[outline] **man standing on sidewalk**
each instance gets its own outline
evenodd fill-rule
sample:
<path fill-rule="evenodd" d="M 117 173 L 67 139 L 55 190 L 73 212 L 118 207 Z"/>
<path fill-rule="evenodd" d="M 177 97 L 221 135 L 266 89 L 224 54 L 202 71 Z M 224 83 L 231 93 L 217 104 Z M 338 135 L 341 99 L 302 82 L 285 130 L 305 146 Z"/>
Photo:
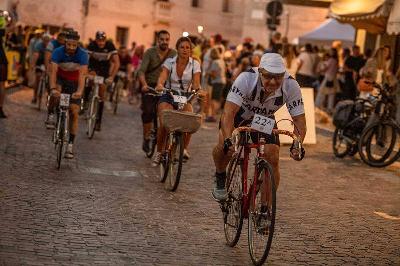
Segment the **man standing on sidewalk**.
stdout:
<path fill-rule="evenodd" d="M 5 98 L 5 82 L 7 79 L 7 74 L 8 64 L 3 45 L 3 40 L 6 34 L 5 34 L 7 23 L 8 16 L 6 12 L 1 10 L 0 11 L 0 119 L 5 118 L 7 117 L 4 113 L 3 109 L 3 105 Z"/>

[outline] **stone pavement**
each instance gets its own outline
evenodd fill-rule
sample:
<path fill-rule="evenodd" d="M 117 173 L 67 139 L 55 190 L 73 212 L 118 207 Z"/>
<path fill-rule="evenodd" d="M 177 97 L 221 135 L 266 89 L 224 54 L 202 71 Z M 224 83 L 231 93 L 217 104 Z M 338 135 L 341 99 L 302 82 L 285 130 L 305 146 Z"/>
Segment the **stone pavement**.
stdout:
<path fill-rule="evenodd" d="M 82 119 L 76 143 L 76 159 L 62 162 L 62 171 L 55 170 L 55 151 L 50 142 L 50 132 L 44 129 L 45 113 L 36 111 L 30 106 L 31 90 L 22 90 L 9 96 L 6 108 L 9 119 L 0 121 L 0 265 L 251 265 L 247 244 L 247 221 L 245 221 L 241 238 L 237 247 L 231 249 L 225 245 L 221 212 L 211 197 L 213 166 L 210 154 L 216 139 L 216 124 L 207 124 L 194 136 L 190 150 L 192 158 L 184 167 L 180 186 L 175 193 L 167 192 L 158 181 L 158 169 L 153 169 L 141 150 L 141 130 L 140 113 L 137 108 L 122 103 L 119 115 L 105 114 L 103 128 L 91 141 L 86 138 Z M 307 156 L 301 163 L 288 158 L 288 145 L 281 148 L 281 183 L 278 193 L 278 205 L 276 231 L 267 265 L 400 265 L 400 172 L 398 168 L 377 169 L 369 168 L 356 158 L 337 159 L 332 155 L 330 135 L 325 131 L 319 131 L 317 145 L 306 146 Z"/>

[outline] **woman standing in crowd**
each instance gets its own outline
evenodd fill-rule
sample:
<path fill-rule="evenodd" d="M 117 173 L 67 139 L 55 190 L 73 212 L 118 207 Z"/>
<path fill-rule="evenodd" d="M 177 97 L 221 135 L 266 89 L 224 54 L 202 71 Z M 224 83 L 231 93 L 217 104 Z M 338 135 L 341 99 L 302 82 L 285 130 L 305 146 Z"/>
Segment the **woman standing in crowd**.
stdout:
<path fill-rule="evenodd" d="M 313 83 L 315 82 L 315 71 L 317 62 L 316 61 L 311 44 L 307 43 L 305 46 L 305 51 L 301 52 L 297 59 L 298 60 L 298 64 L 296 74 L 296 79 L 301 87 L 313 87 Z"/>
<path fill-rule="evenodd" d="M 206 118 L 206 122 L 217 122 L 215 117 L 221 106 L 221 102 L 224 88 L 226 83 L 226 69 L 224 60 L 221 57 L 219 50 L 213 47 L 210 54 L 210 58 L 212 59 L 211 65 L 208 70 L 208 74 L 210 78 L 210 82 L 212 87 L 211 99 L 211 103 L 209 107 L 208 117 Z"/>
<path fill-rule="evenodd" d="M 321 70 L 325 72 L 325 76 L 318 90 L 316 101 L 316 106 L 322 109 L 323 108 L 326 97 L 328 101 L 327 106 L 327 112 L 332 113 L 334 108 L 336 91 L 338 86 L 338 83 L 336 77 L 338 70 L 338 54 L 337 49 L 331 48 L 330 55 L 325 68 Z"/>

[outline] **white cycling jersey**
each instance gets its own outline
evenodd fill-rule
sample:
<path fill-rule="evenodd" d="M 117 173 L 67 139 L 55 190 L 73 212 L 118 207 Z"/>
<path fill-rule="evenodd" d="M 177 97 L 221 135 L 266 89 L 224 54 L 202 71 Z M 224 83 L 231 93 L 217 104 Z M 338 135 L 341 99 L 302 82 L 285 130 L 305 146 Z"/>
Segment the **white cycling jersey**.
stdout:
<path fill-rule="evenodd" d="M 289 112 L 292 117 L 300 115 L 305 113 L 303 101 L 300 87 L 296 80 L 286 72 L 284 78 L 281 88 L 271 95 L 266 98 L 262 84 L 258 72 L 258 68 L 252 68 L 240 74 L 232 85 L 226 100 L 240 106 L 240 109 L 235 117 L 235 128 L 244 120 L 251 120 L 255 114 L 272 117 L 277 110 L 285 104 Z"/>

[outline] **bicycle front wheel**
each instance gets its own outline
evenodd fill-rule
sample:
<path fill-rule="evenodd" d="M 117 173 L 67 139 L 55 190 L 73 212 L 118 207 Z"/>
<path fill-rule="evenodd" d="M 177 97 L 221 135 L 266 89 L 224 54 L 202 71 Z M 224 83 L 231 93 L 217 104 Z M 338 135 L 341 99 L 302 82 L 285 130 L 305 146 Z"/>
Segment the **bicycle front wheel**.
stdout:
<path fill-rule="evenodd" d="M 56 165 L 58 170 L 59 170 L 61 166 L 61 162 L 63 157 L 64 146 L 65 138 L 64 131 L 65 133 L 65 114 L 63 113 L 61 113 L 59 118 L 58 125 L 56 129 L 56 154 Z"/>
<path fill-rule="evenodd" d="M 167 169 L 167 175 L 165 185 L 166 189 L 172 192 L 176 190 L 178 186 L 180 181 L 183 162 L 183 155 L 184 147 L 183 134 L 179 132 L 176 132 L 169 135 L 172 139 L 169 151 L 169 155 L 168 164 L 166 165 Z"/>
<path fill-rule="evenodd" d="M 97 116 L 98 111 L 99 101 L 97 97 L 93 97 L 90 103 L 89 110 L 89 112 L 87 122 L 87 134 L 89 139 L 92 139 L 94 135 Z"/>
<path fill-rule="evenodd" d="M 276 210 L 276 193 L 275 182 L 272 168 L 268 162 L 264 161 L 257 166 L 257 171 L 258 175 L 257 180 L 257 187 L 254 189 L 254 181 L 250 188 L 250 195 L 249 200 L 250 200 L 248 224 L 248 242 L 249 252 L 254 265 L 261 265 L 266 261 L 271 247 L 274 230 Z"/>
<path fill-rule="evenodd" d="M 156 117 L 153 125 L 153 129 L 151 130 L 149 142 L 149 150 L 146 154 L 147 158 L 152 158 L 152 157 L 154 154 L 157 142 L 157 119 Z"/>
<path fill-rule="evenodd" d="M 120 85 L 121 81 L 118 81 L 116 85 L 115 86 L 115 90 L 113 100 L 113 114 L 115 115 L 117 112 L 119 100 L 119 96 L 121 84 Z"/>
<path fill-rule="evenodd" d="M 367 164 L 373 167 L 383 167 L 387 166 L 391 164 L 400 158 L 400 127 L 392 121 L 380 121 L 373 124 L 366 128 L 360 138 L 359 144 L 359 151 L 361 159 Z"/>
<path fill-rule="evenodd" d="M 243 194 L 242 177 L 243 179 L 242 166 L 243 162 L 241 158 L 239 158 L 239 154 L 235 154 L 229 162 L 226 181 L 226 185 L 228 196 L 227 200 L 222 203 L 223 216 L 224 224 L 224 230 L 226 241 L 228 246 L 233 247 L 237 244 L 240 238 L 243 222 Z"/>

